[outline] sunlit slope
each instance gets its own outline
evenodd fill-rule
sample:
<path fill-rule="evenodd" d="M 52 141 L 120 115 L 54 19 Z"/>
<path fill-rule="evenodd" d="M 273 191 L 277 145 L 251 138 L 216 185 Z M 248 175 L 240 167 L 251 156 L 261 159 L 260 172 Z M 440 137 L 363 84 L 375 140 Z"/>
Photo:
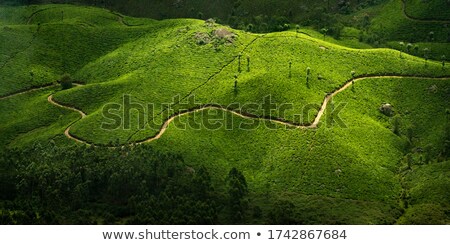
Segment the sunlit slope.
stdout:
<path fill-rule="evenodd" d="M 278 127 L 269 130 L 262 122 L 256 130 L 246 130 L 238 127 L 243 123 L 251 125 L 252 121 L 234 117 L 234 131 L 226 130 L 225 126 L 217 130 L 186 130 L 174 127 L 168 130 L 164 136 L 155 143 L 156 148 L 182 154 L 188 162 L 208 162 L 215 173 L 224 173 L 233 166 L 243 169 L 249 181 L 253 199 L 266 212 L 270 212 L 268 202 L 283 200 L 293 203 L 296 208 L 292 218 L 300 223 L 392 223 L 402 215 L 403 191 L 409 192 L 413 200 L 406 200 L 412 204 L 425 203 L 435 203 L 417 192 L 424 190 L 414 181 L 415 188 L 402 190 L 401 175 L 403 166 L 399 163 L 408 147 L 428 149 L 421 156 L 429 154 L 431 159 L 439 156 L 442 152 L 446 114 L 445 110 L 449 105 L 445 98 L 450 80 L 439 81 L 423 79 L 367 79 L 355 85 L 354 90 L 347 90 L 334 99 L 334 104 L 347 103 L 340 116 L 346 127 L 334 125 L 323 126 L 316 130 L 295 130 Z M 393 119 L 382 114 L 378 111 L 381 102 L 391 102 L 395 107 L 396 113 L 401 116 L 400 136 L 393 133 Z M 413 142 L 411 147 L 407 134 L 407 128 L 413 126 Z M 446 186 L 445 172 L 443 176 L 434 182 L 439 186 Z M 185 116 L 183 121 L 198 120 L 200 115 Z M 444 197 L 440 187 L 430 195 Z M 277 193 L 276 198 L 266 199 L 264 193 Z M 428 88 L 435 85 L 439 88 L 436 92 L 430 92 Z M 440 210 L 449 208 L 439 202 L 437 206 Z M 413 169 L 418 168 L 420 163 L 413 163 Z M 429 175 L 419 174 L 424 178 Z"/>
<path fill-rule="evenodd" d="M 289 104 L 293 107 L 281 115 L 277 110 L 270 115 L 293 123 L 307 125 L 312 122 L 325 95 L 338 89 L 354 76 L 395 74 L 400 75 L 436 77 L 450 75 L 449 69 L 443 69 L 439 63 L 425 60 L 388 49 L 355 50 L 329 43 L 301 34 L 290 32 L 261 35 L 246 33 L 203 21 L 182 19 L 178 20 L 156 21 L 129 18 L 102 9 L 64 5 L 44 5 L 37 7 L 4 8 L 3 23 L 7 23 L 2 29 L 4 41 L 11 44 L 3 47 L 3 65 L 1 69 L 3 95 L 9 94 L 29 88 L 54 83 L 64 73 L 71 73 L 73 78 L 87 85 L 56 93 L 53 98 L 65 105 L 80 109 L 89 116 L 73 125 L 70 133 L 76 137 L 90 143 L 102 145 L 117 141 L 121 144 L 142 141 L 155 135 L 165 120 L 176 111 L 167 111 L 167 105 L 174 105 L 176 109 L 190 109 L 202 104 L 234 105 L 229 109 L 241 109 L 246 113 L 262 116 L 264 111 L 244 107 L 246 103 L 262 103 L 267 96 L 278 106 Z M 111 103 L 121 105 L 117 115 L 123 115 L 123 101 L 125 95 L 130 97 L 131 104 L 138 104 L 145 109 L 145 119 L 143 124 L 136 110 L 132 110 L 128 128 L 124 128 L 125 121 L 113 129 L 103 129 L 102 125 L 108 122 L 103 115 L 104 106 Z M 188 96 L 195 96 L 196 104 L 188 103 Z M 8 16 L 23 16 L 10 19 Z M 301 110 L 307 105 L 310 110 Z M 25 40 L 23 44 L 15 40 Z M 150 126 L 148 121 L 152 121 L 154 125 Z"/>
<path fill-rule="evenodd" d="M 408 42 L 419 41 L 423 42 L 430 41 L 443 43 L 448 41 L 448 21 L 430 21 L 419 19 L 421 18 L 415 19 L 410 18 L 404 14 L 402 0 L 392 0 L 381 7 L 377 7 L 373 13 L 370 9 L 364 10 L 359 14 L 364 15 L 367 11 L 371 19 L 371 27 L 381 38 L 388 40 L 396 40 Z M 436 11 L 431 11 L 427 7 L 428 15 L 435 16 Z M 444 8 L 439 11 L 440 12 L 444 11 L 448 12 L 448 8 Z M 431 41 L 430 32 L 434 33 Z"/>
<path fill-rule="evenodd" d="M 183 33 L 184 28 L 166 32 L 156 37 L 150 35 L 130 43 L 95 61 L 90 63 L 78 72 L 76 76 L 87 82 L 88 86 L 78 88 L 57 94 L 55 98 L 63 103 L 73 105 L 90 114 L 86 119 L 74 125 L 73 134 L 91 143 L 104 144 L 118 139 L 120 143 L 141 141 L 156 134 L 162 122 L 172 114 L 162 109 L 162 104 L 173 104 L 175 95 L 183 98 L 192 94 L 198 104 L 218 104 L 226 106 L 233 104 L 232 109 L 240 109 L 253 114 L 262 115 L 262 110 L 251 110 L 242 105 L 248 103 L 261 104 L 267 96 L 271 95 L 271 101 L 279 106 L 288 103 L 294 107 L 281 116 L 275 110 L 272 115 L 299 124 L 307 124 L 311 123 L 325 95 L 335 90 L 352 78 L 352 70 L 355 76 L 396 74 L 394 75 L 443 76 L 449 72 L 436 62 L 427 62 L 418 58 L 387 49 L 365 50 L 350 49 L 324 42 L 299 34 L 289 32 L 264 35 L 252 35 L 235 31 L 238 39 L 231 45 L 224 45 L 217 51 L 213 44 L 198 45 L 193 37 L 199 32 L 211 32 L 221 27 L 206 28 L 201 24 L 194 22 L 193 28 Z M 131 117 L 131 129 L 103 130 L 99 127 L 105 120 L 101 113 L 104 105 L 110 102 L 122 104 L 124 94 L 130 95 L 133 103 L 139 103 L 145 107 L 149 104 L 154 104 L 154 112 L 147 111 L 147 119 L 154 119 L 156 123 L 151 129 L 147 124 L 144 129 L 138 125 L 137 117 Z M 188 104 L 186 99 L 177 109 L 191 109 L 196 105 Z M 301 110 L 307 105 L 312 105 L 312 111 Z M 310 70 L 308 82 L 306 77 L 308 66 Z M 106 83 L 101 85 L 88 84 L 90 83 Z M 109 97 L 103 94 L 115 94 Z M 79 97 L 87 98 L 80 101 Z M 111 89 L 106 88 L 111 83 Z M 85 96 L 94 94 L 98 96 Z"/>
<path fill-rule="evenodd" d="M 43 90 L 31 92 L 0 100 L 0 109 L 2 112 L 0 116 L 0 147 L 10 146 L 14 147 L 32 144 L 36 142 L 46 142 L 50 139 L 68 143 L 68 141 L 63 134 L 66 127 L 73 122 L 78 119 L 77 113 L 72 112 L 64 109 L 58 108 L 48 103 L 47 98 L 51 93 L 55 92 L 55 88 L 51 87 Z"/>
<path fill-rule="evenodd" d="M 144 25 L 150 29 L 125 26 L 118 16 L 105 10 L 95 8 L 60 5 L 45 5 L 43 6 L 19 7 L 15 8 L 9 7 L 0 7 L 0 38 L 2 45 L 0 45 L 0 95 L 4 95 L 54 82 L 65 73 L 73 74 L 90 62 L 114 50 L 130 40 L 134 39 L 153 29 L 158 29 L 158 24 Z M 154 23 L 154 21 L 141 21 L 147 23 Z"/>
<path fill-rule="evenodd" d="M 232 166 L 244 171 L 250 190 L 250 208 L 258 206 L 266 217 L 276 201 L 291 202 L 294 206 L 292 218 L 295 223 L 322 224 L 377 224 L 412 223 L 412 215 L 418 210 L 425 215 L 436 210 L 439 219 L 447 219 L 448 205 L 438 199 L 445 199 L 447 164 L 426 166 L 420 159 L 439 159 L 442 155 L 446 132 L 449 85 L 450 79 L 429 79 L 420 77 L 449 77 L 450 71 L 439 63 L 425 60 L 388 49 L 355 50 L 321 41 L 302 34 L 287 32 L 262 35 L 251 34 L 196 20 L 180 20 L 158 21 L 132 19 L 98 9 L 63 6 L 65 19 L 58 20 L 58 8 L 38 12 L 30 21 L 29 16 L 37 11 L 26 8 L 10 9 L 13 13 L 24 11 L 25 18 L 2 18 L 1 37 L 9 44 L 1 47 L 3 65 L 0 69 L 2 96 L 37 86 L 54 83 L 65 72 L 85 85 L 61 91 L 59 85 L 14 96 L 0 99 L 0 125 L 2 146 L 15 147 L 53 140 L 60 144 L 75 144 L 63 134 L 71 124 L 70 134 L 88 143 L 104 145 L 117 141 L 121 144 L 137 142 L 153 137 L 170 114 L 165 108 L 173 103 L 176 109 L 191 109 L 202 104 L 234 105 L 230 109 L 242 109 L 246 114 L 262 115 L 263 111 L 243 106 L 248 103 L 261 104 L 268 95 L 276 105 L 292 104 L 292 109 L 281 115 L 275 111 L 273 115 L 298 124 L 310 124 L 326 94 L 341 87 L 354 76 L 381 75 L 416 76 L 412 78 L 375 78 L 359 80 L 332 99 L 329 107 L 347 106 L 337 115 L 326 113 L 317 129 L 295 129 L 263 120 L 246 119 L 222 110 L 208 110 L 216 117 L 224 116 L 233 120 L 213 130 L 203 126 L 182 128 L 181 122 L 202 121 L 204 111 L 184 115 L 177 119 L 159 139 L 150 143 L 158 150 L 181 154 L 186 163 L 193 165 L 207 165 L 217 186 L 223 186 L 224 178 Z M 128 129 L 123 122 L 117 129 L 101 129 L 102 124 L 109 121 L 102 114 L 105 105 L 115 103 L 122 107 L 115 114 L 122 115 L 124 95 L 129 95 L 131 102 L 144 108 L 153 104 L 154 110 L 145 112 L 145 116 L 156 121 L 152 129 L 148 124 L 140 125 L 137 110 L 132 110 Z M 399 134 L 394 134 L 394 118 L 383 115 L 379 110 L 382 103 L 391 103 L 399 120 Z M 82 110 L 88 116 L 83 119 L 75 112 L 50 104 L 48 98 L 52 93 L 54 100 L 64 105 Z M 413 154 L 412 172 L 405 172 L 405 151 Z M 421 180 L 437 176 L 435 181 L 427 183 L 437 191 L 426 193 Z M 216 30 L 235 36 L 230 39 L 217 37 Z M 254 218 L 248 213 L 248 219 L 260 223 L 267 222 L 262 218 Z M 309 114 L 303 112 L 302 107 L 312 104 Z M 187 103 L 192 94 L 198 104 Z M 259 126 L 251 130 L 247 126 L 260 122 Z M 443 169 L 443 175 L 435 173 Z"/>

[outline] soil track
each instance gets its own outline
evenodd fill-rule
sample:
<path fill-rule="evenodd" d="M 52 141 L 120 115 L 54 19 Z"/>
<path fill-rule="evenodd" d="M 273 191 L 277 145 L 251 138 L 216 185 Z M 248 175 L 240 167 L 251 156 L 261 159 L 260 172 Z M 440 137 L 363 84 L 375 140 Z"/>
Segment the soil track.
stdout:
<path fill-rule="evenodd" d="M 328 94 L 324 99 L 320 109 L 312 123 L 308 125 L 299 125 L 282 119 L 272 118 L 265 118 L 260 116 L 238 111 L 227 109 L 219 105 L 205 105 L 198 108 L 194 108 L 190 110 L 175 114 L 166 119 L 157 134 L 144 140 L 132 143 L 130 144 L 140 144 L 149 143 L 161 138 L 175 118 L 209 109 L 221 110 L 246 119 L 267 120 L 282 125 L 299 129 L 314 129 L 318 128 L 319 123 L 325 112 L 328 104 L 333 97 L 352 86 L 356 82 L 367 79 L 398 79 L 402 78 L 423 79 L 445 80 L 450 79 L 450 77 L 428 77 L 401 75 L 367 75 L 355 78 L 348 81 L 341 87 L 333 92 Z M 54 100 L 53 95 L 49 95 L 48 100 L 53 105 L 73 111 L 78 112 L 81 116 L 81 118 L 74 122 L 66 128 L 64 133 L 66 137 L 79 143 L 90 145 L 94 145 L 69 133 L 73 124 L 86 117 L 85 113 L 78 109 L 70 106 L 64 105 Z"/>
<path fill-rule="evenodd" d="M 450 20 L 446 20 L 428 19 L 420 19 L 412 16 L 407 13 L 406 8 L 406 0 L 400 0 L 402 3 L 402 11 L 405 17 L 410 20 L 418 22 L 428 23 L 432 23 L 449 24 L 450 22 Z"/>

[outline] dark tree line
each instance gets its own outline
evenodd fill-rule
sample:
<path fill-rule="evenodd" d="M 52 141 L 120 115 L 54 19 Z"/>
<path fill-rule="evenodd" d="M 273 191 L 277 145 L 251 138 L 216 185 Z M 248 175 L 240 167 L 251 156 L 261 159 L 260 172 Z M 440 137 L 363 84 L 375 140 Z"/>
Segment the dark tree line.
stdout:
<path fill-rule="evenodd" d="M 38 145 L 27 149 L 15 150 L 2 150 L 0 157 L 0 224 L 112 224 L 117 223 L 140 224 L 218 224 L 218 214 L 224 207 L 228 196 L 214 189 L 209 172 L 205 167 L 189 167 L 180 156 L 172 154 L 162 154 L 147 146 L 137 146 L 133 148 L 111 149 L 88 147 L 60 147 L 53 144 L 45 147 Z"/>

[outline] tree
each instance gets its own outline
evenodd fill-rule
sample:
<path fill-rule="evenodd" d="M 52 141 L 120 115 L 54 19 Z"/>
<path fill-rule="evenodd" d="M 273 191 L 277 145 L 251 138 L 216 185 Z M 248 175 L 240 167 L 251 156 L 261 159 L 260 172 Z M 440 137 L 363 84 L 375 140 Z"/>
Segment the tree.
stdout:
<path fill-rule="evenodd" d="M 418 45 L 414 45 L 414 51 L 416 55 L 419 53 L 419 46 Z"/>
<path fill-rule="evenodd" d="M 274 203 L 274 204 L 272 209 L 269 214 L 269 216 L 271 224 L 278 225 L 292 225 L 295 221 L 293 217 L 295 208 L 295 205 L 291 202 L 287 200 L 279 200 Z"/>
<path fill-rule="evenodd" d="M 306 72 L 307 73 L 306 76 L 307 85 L 309 86 L 309 81 L 311 72 L 311 68 L 309 67 L 307 67 Z"/>
<path fill-rule="evenodd" d="M 425 58 L 425 63 L 428 61 L 429 55 L 430 50 L 428 48 L 424 48 L 423 50 L 424 60 Z"/>
<path fill-rule="evenodd" d="M 248 24 L 246 30 L 248 32 L 252 32 L 254 28 L 253 24 Z"/>
<path fill-rule="evenodd" d="M 324 40 L 329 30 L 328 28 L 323 28 L 320 30 L 323 35 L 324 38 Z"/>
<path fill-rule="evenodd" d="M 405 43 L 403 42 L 401 42 L 399 43 L 400 47 L 400 58 L 402 58 L 402 53 L 404 49 L 405 45 Z"/>
<path fill-rule="evenodd" d="M 429 39 L 430 41 L 434 41 L 434 38 L 435 36 L 433 31 L 429 32 Z"/>
<path fill-rule="evenodd" d="M 238 87 L 238 76 L 236 73 L 234 76 L 234 92 L 237 93 Z"/>
<path fill-rule="evenodd" d="M 230 215 L 233 222 L 238 222 L 242 220 L 245 212 L 246 207 L 246 203 L 244 198 L 248 193 L 248 188 L 245 177 L 240 171 L 233 167 L 230 171 L 227 177 L 228 196 L 230 211 L 231 211 Z"/>
<path fill-rule="evenodd" d="M 246 60 L 247 58 L 247 72 L 250 72 L 250 56 L 247 55 Z"/>
<path fill-rule="evenodd" d="M 363 29 L 366 29 L 366 31 L 369 26 L 370 24 L 370 19 L 368 14 L 364 15 L 364 16 L 362 24 Z"/>
<path fill-rule="evenodd" d="M 203 15 L 204 16 L 202 12 L 198 12 L 197 15 L 198 19 L 203 19 Z"/>
<path fill-rule="evenodd" d="M 412 48 L 413 48 L 413 45 L 410 43 L 409 42 L 406 46 L 407 52 L 410 53 Z"/>
<path fill-rule="evenodd" d="M 241 73 L 241 61 L 242 53 L 239 53 L 238 56 L 238 72 Z"/>
<path fill-rule="evenodd" d="M 69 74 L 64 74 L 60 80 L 60 83 L 63 90 L 69 89 L 73 87 L 72 79 L 71 78 Z"/>

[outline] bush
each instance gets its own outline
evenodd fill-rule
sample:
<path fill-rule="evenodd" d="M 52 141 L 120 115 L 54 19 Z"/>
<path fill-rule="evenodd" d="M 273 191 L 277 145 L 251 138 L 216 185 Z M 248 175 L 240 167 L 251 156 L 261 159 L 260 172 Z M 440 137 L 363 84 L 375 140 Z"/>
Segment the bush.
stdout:
<path fill-rule="evenodd" d="M 73 81 L 70 76 L 71 75 L 65 74 L 64 74 L 60 80 L 61 81 L 59 81 L 63 90 L 69 89 L 73 87 L 73 83 L 72 83 Z"/>
<path fill-rule="evenodd" d="M 443 225 L 448 223 L 448 217 L 445 212 L 445 209 L 438 205 L 432 204 L 421 204 L 412 207 L 408 209 L 404 215 L 399 219 L 398 223 L 404 225 L 429 225 L 434 224 L 434 225 L 438 224 Z"/>

